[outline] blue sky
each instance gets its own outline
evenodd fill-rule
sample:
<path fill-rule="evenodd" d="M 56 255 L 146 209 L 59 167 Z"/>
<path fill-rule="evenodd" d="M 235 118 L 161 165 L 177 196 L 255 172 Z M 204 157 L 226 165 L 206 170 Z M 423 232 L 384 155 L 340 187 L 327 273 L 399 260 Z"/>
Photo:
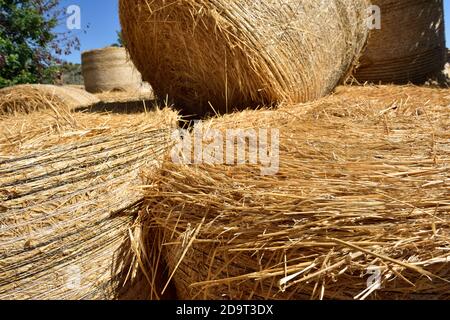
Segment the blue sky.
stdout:
<path fill-rule="evenodd" d="M 89 50 L 108 46 L 116 42 L 117 38 L 116 31 L 120 30 L 120 25 L 118 15 L 118 0 L 62 0 L 61 5 L 66 7 L 70 5 L 78 5 L 81 10 L 81 18 L 82 30 L 76 32 L 81 42 L 81 51 Z M 450 43 L 450 0 L 444 0 L 445 10 L 447 47 Z M 77 51 L 68 56 L 61 57 L 67 61 L 79 63 L 81 59 L 81 53 Z"/>
<path fill-rule="evenodd" d="M 118 0 L 62 0 L 60 5 L 66 8 L 71 5 L 78 5 L 81 10 L 81 23 L 82 29 L 78 31 L 74 31 L 79 38 L 81 43 L 81 50 L 82 51 L 105 47 L 117 42 L 117 31 L 120 30 L 120 24 L 118 14 Z M 76 51 L 68 56 L 62 56 L 63 59 L 72 62 L 80 63 L 81 57 L 81 53 L 80 51 Z M 67 30 L 65 25 L 60 27 Z"/>
<path fill-rule="evenodd" d="M 449 47 L 450 43 L 450 0 L 444 0 L 445 21 L 446 23 L 446 35 L 447 47 Z"/>

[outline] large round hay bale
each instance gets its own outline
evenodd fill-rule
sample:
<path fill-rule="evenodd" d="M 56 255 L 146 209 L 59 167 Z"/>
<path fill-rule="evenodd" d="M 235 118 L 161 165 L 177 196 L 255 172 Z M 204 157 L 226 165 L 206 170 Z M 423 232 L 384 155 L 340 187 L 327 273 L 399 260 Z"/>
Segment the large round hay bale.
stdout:
<path fill-rule="evenodd" d="M 21 113 L 30 113 L 38 110 L 51 109 L 55 109 L 68 111 L 73 109 L 87 107 L 95 104 L 100 101 L 96 96 L 89 93 L 82 89 L 71 86 L 60 86 L 36 84 L 34 85 L 19 85 L 5 88 L 0 90 L 0 115 L 5 115 Z"/>
<path fill-rule="evenodd" d="M 372 0 L 373 4 L 378 5 L 381 10 L 381 29 L 371 31 L 366 51 L 361 60 L 361 66 L 355 75 L 358 80 L 364 82 L 405 83 L 409 82 L 422 83 L 441 72 L 445 64 L 446 55 L 443 10 L 443 0 Z"/>
<path fill-rule="evenodd" d="M 246 111 L 213 119 L 194 129 L 190 139 L 184 139 L 179 151 L 189 163 L 193 149 L 202 144 L 204 153 L 209 159 L 202 164 L 177 164 L 169 158 L 163 164 L 160 171 L 152 172 L 146 182 L 147 209 L 140 212 L 141 220 L 148 219 L 147 225 L 152 237 L 159 237 L 161 250 L 180 299 L 222 300 L 313 299 L 450 299 L 450 252 L 444 248 L 450 248 L 450 201 L 450 150 L 448 106 L 450 99 L 447 90 L 413 87 L 367 86 L 338 89 L 337 94 L 306 105 L 286 105 L 277 110 Z M 240 128 L 242 140 L 267 127 L 279 129 L 279 144 L 274 142 L 274 131 L 256 134 L 260 155 L 272 153 L 272 162 L 264 156 L 256 164 L 245 154 L 245 164 L 225 161 L 225 155 L 240 145 L 225 138 L 233 130 Z M 262 168 L 274 167 L 273 175 L 262 176 Z M 154 252 L 154 245 L 140 249 L 146 253 Z M 246 146 L 237 150 L 252 150 L 250 139 Z M 280 153 L 273 152 L 275 144 Z M 212 137 L 224 137 L 214 141 Z"/>
<path fill-rule="evenodd" d="M 160 98 L 168 97 L 190 114 L 202 114 L 213 111 L 227 112 L 232 109 L 284 101 L 304 101 L 320 97 L 330 92 L 348 72 L 366 41 L 367 31 L 365 17 L 368 3 L 364 0 L 339 0 L 323 1 L 301 0 L 265 1 L 243 0 L 203 0 L 199 1 L 183 0 L 120 0 L 120 15 L 124 39 L 131 58 L 145 80 L 150 82 Z"/>
<path fill-rule="evenodd" d="M 82 53 L 82 71 L 86 90 L 93 93 L 112 91 L 139 91 L 141 87 L 142 79 L 140 74 L 129 59 L 125 48 L 112 47 L 84 52 Z"/>
<path fill-rule="evenodd" d="M 33 299 L 65 300 L 94 299 L 113 299 L 121 297 L 125 299 L 158 298 L 154 286 L 157 278 L 144 278 L 139 282 L 141 293 L 133 288 L 139 273 L 134 272 L 136 261 L 133 251 L 132 230 L 143 194 L 138 188 L 142 184 L 140 173 L 143 168 L 150 171 L 160 162 L 162 156 L 171 146 L 171 131 L 177 126 L 178 117 L 175 112 L 165 109 L 134 115 L 112 114 L 72 113 L 69 119 L 50 112 L 10 117 L 0 121 L 0 245 L 0 300 Z M 145 261 L 145 257 L 139 257 L 139 262 Z"/>

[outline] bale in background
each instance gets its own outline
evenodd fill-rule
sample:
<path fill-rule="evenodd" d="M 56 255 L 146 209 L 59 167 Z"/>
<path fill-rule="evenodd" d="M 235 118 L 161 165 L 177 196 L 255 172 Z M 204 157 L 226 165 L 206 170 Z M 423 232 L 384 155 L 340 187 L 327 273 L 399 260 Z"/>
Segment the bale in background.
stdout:
<path fill-rule="evenodd" d="M 148 83 L 144 83 L 140 91 L 115 91 L 98 93 L 94 95 L 100 100 L 100 103 L 88 107 L 78 108 L 75 111 L 85 111 L 101 113 L 108 112 L 131 114 L 129 113 L 141 113 L 153 108 L 156 104 L 155 97 L 151 87 Z"/>
<path fill-rule="evenodd" d="M 0 299 L 95 299 L 136 298 L 141 297 L 155 299 L 159 297 L 154 289 L 157 279 L 143 276 L 134 271 L 139 262 L 133 252 L 133 224 L 144 194 L 138 189 L 141 184 L 140 171 L 143 167 L 154 168 L 170 144 L 171 132 L 177 125 L 178 116 L 175 112 L 165 109 L 134 115 L 35 112 L 28 116 L 21 115 L 6 118 L 0 122 L 0 270 Z M 130 292 L 127 288 L 139 276 L 141 292 Z"/>
<path fill-rule="evenodd" d="M 146 209 L 141 211 L 140 220 L 153 231 L 146 236 L 161 238 L 162 258 L 167 262 L 180 299 L 450 299 L 450 293 L 450 124 L 448 91 L 410 87 L 339 88 L 337 95 L 310 104 L 281 106 L 277 111 L 247 111 L 204 122 L 203 150 L 213 142 L 205 128 L 215 129 L 224 135 L 227 129 L 280 129 L 280 166 L 277 175 L 261 176 L 262 163 L 251 165 L 196 164 L 191 166 L 165 161 L 161 171 L 149 172 Z M 153 248 L 143 247 L 142 252 L 153 252 Z"/>
<path fill-rule="evenodd" d="M 40 110 L 51 109 L 61 111 L 68 111 L 77 108 L 87 107 L 95 104 L 100 101 L 98 98 L 82 89 L 71 86 L 65 86 L 43 85 L 21 85 L 9 87 L 0 90 L 0 115 L 8 115 L 20 113 L 29 113 Z"/>
<path fill-rule="evenodd" d="M 85 87 L 88 92 L 95 93 L 114 91 L 120 91 L 139 92 L 147 88 L 143 87 L 141 74 L 136 69 L 133 64 L 128 58 L 127 53 L 125 48 L 117 47 L 109 47 L 107 48 L 88 51 L 82 53 L 82 71 Z"/>
<path fill-rule="evenodd" d="M 155 100 L 154 99 L 153 91 L 151 87 L 148 83 L 144 82 L 141 87 L 139 91 L 112 91 L 99 93 L 95 94 L 102 102 L 107 103 L 122 102 L 145 101 Z"/>
<path fill-rule="evenodd" d="M 368 32 L 365 19 L 368 2 L 364 0 L 334 0 L 330 1 L 296 0 L 270 1 L 238 0 L 212 0 L 205 1 L 181 0 L 120 0 L 120 17 L 124 41 L 133 61 L 145 80 L 151 83 L 157 96 L 171 99 L 190 116 L 216 112 L 224 113 L 239 108 L 275 103 L 284 100 L 296 102 L 318 98 L 330 92 L 347 73 L 360 54 Z"/>
<path fill-rule="evenodd" d="M 371 31 L 367 47 L 355 76 L 360 82 L 387 83 L 405 84 L 409 82 L 421 84 L 433 77 L 437 77 L 444 68 L 446 56 L 443 7 L 443 0 L 372 0 L 373 4 L 381 7 L 381 29 Z"/>

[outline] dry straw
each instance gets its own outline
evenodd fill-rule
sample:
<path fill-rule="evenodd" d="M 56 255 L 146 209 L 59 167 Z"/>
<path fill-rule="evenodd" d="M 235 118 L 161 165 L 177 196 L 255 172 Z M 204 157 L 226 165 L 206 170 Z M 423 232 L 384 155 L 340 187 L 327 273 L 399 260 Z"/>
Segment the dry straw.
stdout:
<path fill-rule="evenodd" d="M 65 113 L 54 114 L 37 112 L 26 116 L 7 117 L 0 122 L 0 299 L 110 299 L 119 298 L 123 295 L 127 298 L 158 298 L 151 284 L 155 281 L 133 270 L 137 263 L 132 244 L 133 235 L 131 231 L 143 194 L 136 188 L 142 183 L 139 174 L 142 167 L 152 168 L 157 165 L 161 156 L 169 146 L 171 129 L 177 125 L 177 113 L 164 109 L 136 115 Z M 136 279 L 140 279 L 140 292 L 134 290 Z"/>
<path fill-rule="evenodd" d="M 210 120 L 203 127 L 223 130 L 233 128 L 280 128 L 280 170 L 276 176 L 260 176 L 260 166 L 190 165 L 173 164 L 168 158 L 159 172 L 151 172 L 148 176 L 146 209 L 141 212 L 140 223 L 146 228 L 149 241 L 159 237 L 161 254 L 158 258 L 168 263 L 179 298 L 188 299 L 450 299 L 450 96 L 448 91 L 413 87 L 395 87 L 340 88 L 337 94 L 310 104 L 282 106 L 278 111 L 261 110 L 245 112 Z M 156 249 L 143 247 L 142 252 L 148 253 Z"/>
<path fill-rule="evenodd" d="M 445 42 L 443 8 L 443 0 L 372 0 L 373 4 L 378 5 L 381 9 L 381 29 L 371 31 L 366 51 L 361 60 L 361 66 L 356 73 L 356 78 L 360 81 L 392 83 L 423 83 L 432 77 L 436 77 L 443 69 L 445 62 L 446 49 Z"/>
<path fill-rule="evenodd" d="M 296 0 L 270 1 L 238 0 L 168 0 L 120 0 L 120 16 L 124 39 L 131 58 L 145 80 L 150 82 L 160 98 L 169 97 L 188 114 L 195 115 L 217 112 L 223 113 L 235 109 L 284 101 L 299 102 L 317 98 L 329 93 L 349 71 L 366 42 L 367 30 L 365 20 L 368 2 L 364 0 L 334 0 L 330 1 Z"/>
<path fill-rule="evenodd" d="M 108 47 L 108 48 L 93 50 L 82 53 L 82 70 L 86 91 L 93 93 L 98 93 L 112 91 L 132 91 L 130 92 L 140 91 L 142 86 L 142 78 L 140 74 L 129 59 L 125 48 L 117 47 Z"/>
<path fill-rule="evenodd" d="M 87 107 L 77 108 L 76 111 L 85 111 L 101 113 L 107 112 L 131 114 L 132 113 L 138 113 L 146 112 L 155 106 L 156 102 L 151 87 L 148 85 L 145 90 L 133 91 L 134 92 L 126 91 L 116 91 L 99 93 L 94 95 L 100 100 L 100 103 Z"/>
<path fill-rule="evenodd" d="M 19 113 L 29 113 L 39 110 L 50 109 L 55 111 L 70 110 L 80 107 L 86 107 L 98 103 L 99 99 L 83 90 L 72 86 L 35 85 L 17 85 L 19 86 L 8 87 L 0 90 L 0 115 L 9 115 Z"/>

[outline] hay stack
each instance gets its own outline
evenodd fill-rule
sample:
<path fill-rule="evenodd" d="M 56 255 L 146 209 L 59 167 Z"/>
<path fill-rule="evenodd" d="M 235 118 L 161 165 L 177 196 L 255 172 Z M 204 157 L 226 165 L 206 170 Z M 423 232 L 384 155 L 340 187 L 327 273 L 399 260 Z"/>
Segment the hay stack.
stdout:
<path fill-rule="evenodd" d="M 39 110 L 50 109 L 62 111 L 63 110 L 68 111 L 80 107 L 85 107 L 93 105 L 99 102 L 99 99 L 84 90 L 70 86 L 65 86 L 43 85 L 21 85 L 5 88 L 0 90 L 0 115 L 9 115 L 19 113 L 30 113 Z"/>
<path fill-rule="evenodd" d="M 80 112 L 89 111 L 87 112 L 106 113 L 112 112 L 115 113 L 122 113 L 126 114 L 147 112 L 147 110 L 152 109 L 156 104 L 155 98 L 152 90 L 150 86 L 146 87 L 143 87 L 143 90 L 137 92 L 121 91 L 106 92 L 94 94 L 100 101 L 99 103 L 85 108 L 79 108 L 74 111 Z"/>
<path fill-rule="evenodd" d="M 113 103 L 143 101 L 150 101 L 155 99 L 151 87 L 144 85 L 141 91 L 133 92 L 126 91 L 124 92 L 105 92 L 96 94 L 96 96 L 101 102 L 106 103 Z"/>
<path fill-rule="evenodd" d="M 170 142 L 170 132 L 177 122 L 177 114 L 169 110 L 157 111 L 136 115 L 120 115 L 72 114 L 66 115 L 34 113 L 28 116 L 10 117 L 0 123 L 0 229 L 0 299 L 113 299 L 124 293 L 129 298 L 143 297 L 154 298 L 158 297 L 152 290 L 153 279 L 145 277 L 140 284 L 145 286 L 145 292 L 131 293 L 126 288 L 139 274 L 134 271 L 137 260 L 133 253 L 132 228 L 143 194 L 136 188 L 142 183 L 138 175 L 142 167 L 154 167 Z"/>
<path fill-rule="evenodd" d="M 128 58 L 125 48 L 112 47 L 89 51 L 82 53 L 82 71 L 85 87 L 88 92 L 97 93 L 112 91 L 122 91 L 139 92 L 142 88 L 142 79 L 140 74 L 136 69 L 133 64 Z"/>
<path fill-rule="evenodd" d="M 372 0 L 373 4 L 378 5 L 381 9 L 381 17 L 382 21 L 381 30 L 372 30 L 370 36 L 366 51 L 361 60 L 361 66 L 356 73 L 356 77 L 360 82 L 387 83 L 423 83 L 429 79 L 438 75 L 443 69 L 445 62 L 445 42 L 443 8 L 443 0 Z"/>
<path fill-rule="evenodd" d="M 212 120 L 204 124 L 204 128 L 219 129 L 280 128 L 280 170 L 275 176 L 261 176 L 260 165 L 215 165 L 201 164 L 193 166 L 174 164 L 170 159 L 164 163 L 161 171 L 149 175 L 146 209 L 141 212 L 141 223 L 152 228 L 151 239 L 157 234 L 162 240 L 162 258 L 169 264 L 180 299 L 450 299 L 450 120 L 448 109 L 450 98 L 448 91 L 407 87 L 340 88 L 337 95 L 309 104 L 282 107 L 277 111 L 249 111 Z M 380 276 L 380 289 L 368 282 L 378 271 Z M 205 146 L 211 144 L 211 137 L 205 138 Z M 143 252 L 151 252 L 152 248 L 142 248 Z"/>
<path fill-rule="evenodd" d="M 120 14 L 123 36 L 132 60 L 147 82 L 151 83 L 157 95 L 162 98 L 169 97 L 188 114 L 195 115 L 217 112 L 223 113 L 238 108 L 274 103 L 284 100 L 296 102 L 318 98 L 330 92 L 347 73 L 358 56 L 366 40 L 367 30 L 365 22 L 367 0 L 335 0 L 331 1 L 293 0 L 271 1 L 235 0 L 204 0 L 200 1 L 180 0 L 120 0 Z"/>

